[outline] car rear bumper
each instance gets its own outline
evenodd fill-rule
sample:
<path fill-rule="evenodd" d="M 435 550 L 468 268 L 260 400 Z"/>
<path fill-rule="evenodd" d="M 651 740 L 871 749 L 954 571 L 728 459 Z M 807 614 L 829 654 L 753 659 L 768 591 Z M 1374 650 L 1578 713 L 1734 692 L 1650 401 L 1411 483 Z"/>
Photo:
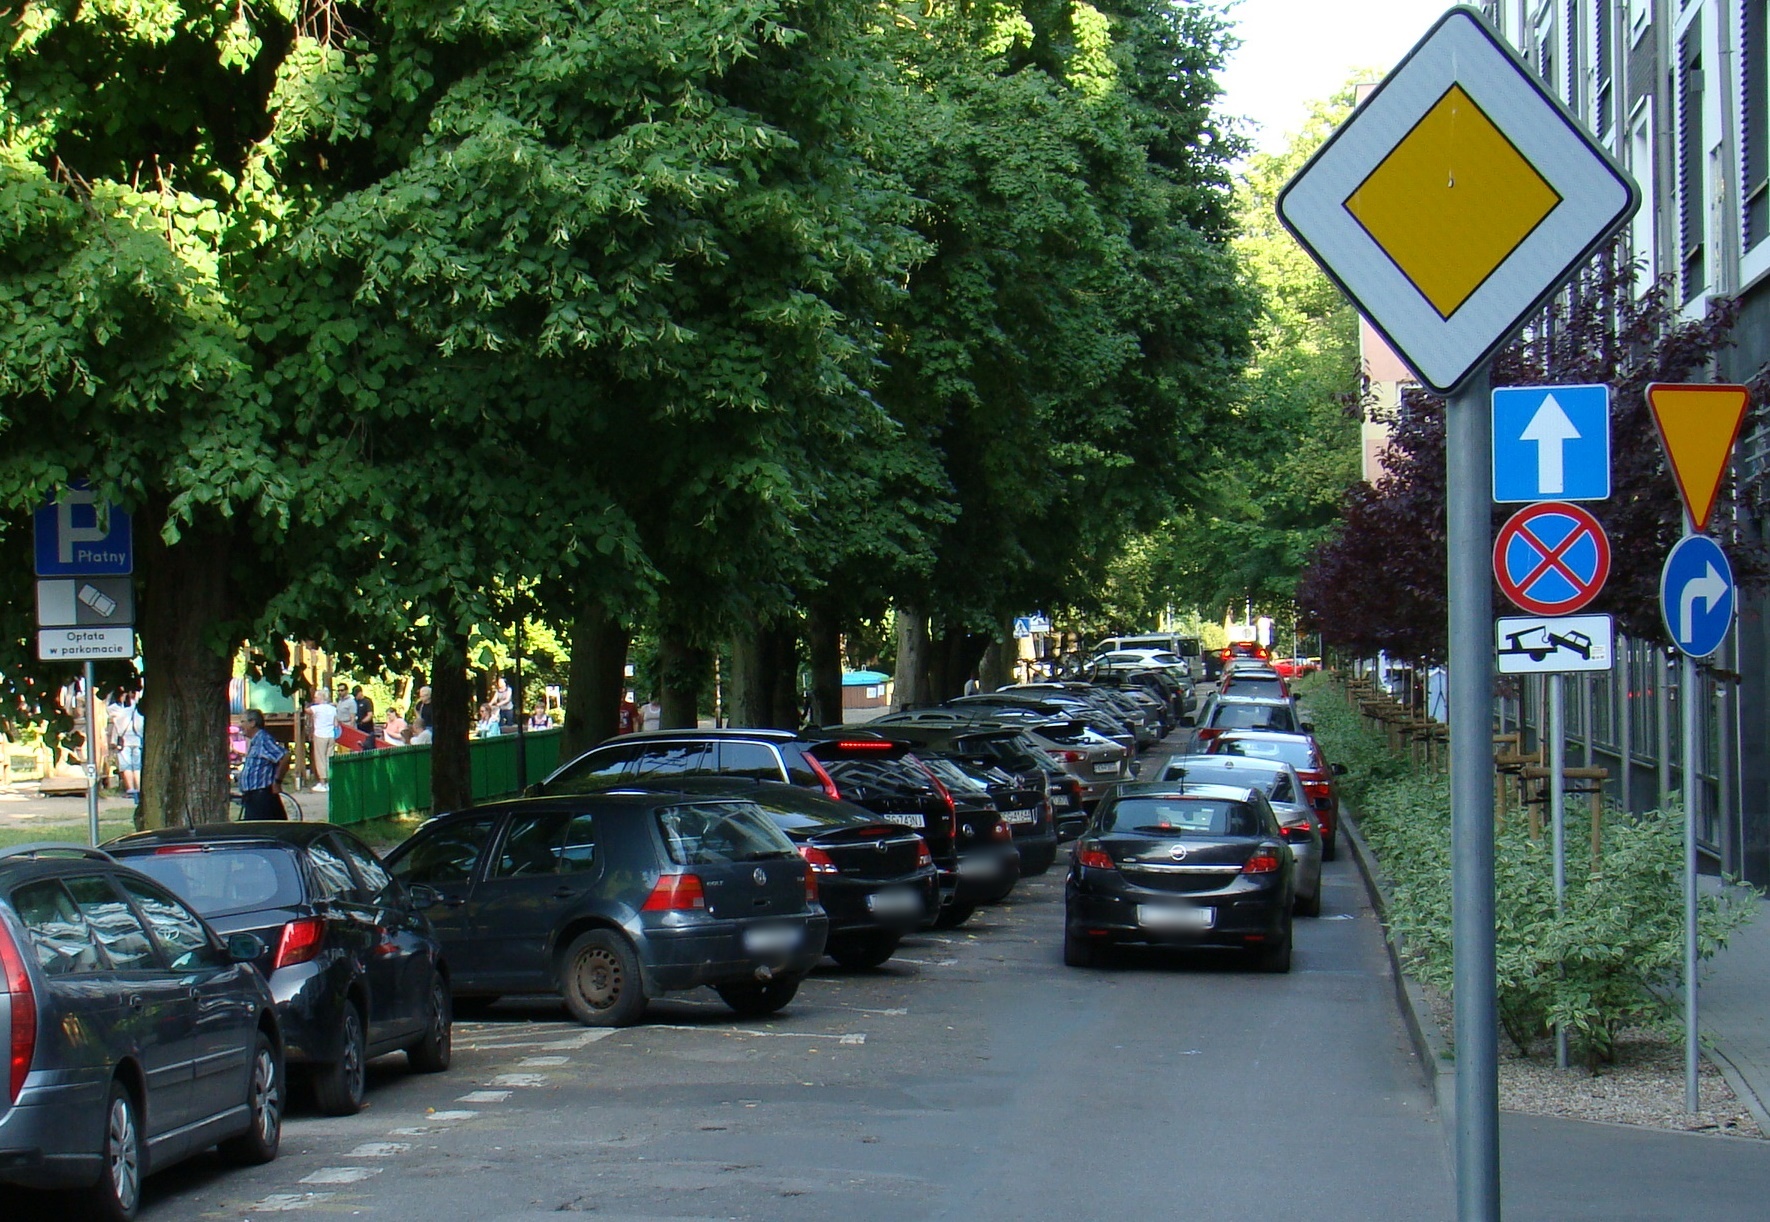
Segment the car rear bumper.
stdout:
<path fill-rule="evenodd" d="M 35 1188 L 82 1186 L 95 1181 L 103 1165 L 99 1154 L 106 1096 L 95 1079 L 90 1082 L 73 1080 L 26 1086 L 18 1101 L 0 1115 L 0 1182 Z"/>
<path fill-rule="evenodd" d="M 1071 891 L 1066 906 L 1066 920 L 1069 933 L 1094 941 L 1183 946 L 1242 946 L 1282 936 L 1287 905 L 1283 902 L 1284 892 L 1275 888 L 1253 893 L 1192 896 L 1160 893 L 1106 894 Z M 1169 908 L 1214 908 L 1214 921 L 1209 929 L 1180 930 L 1148 927 L 1139 921 L 1139 905 Z"/>
<path fill-rule="evenodd" d="M 830 934 L 884 931 L 911 932 L 938 913 L 942 900 L 940 881 L 934 869 L 930 867 L 913 875 L 886 881 L 866 881 L 838 878 L 820 882 L 820 898 L 829 920 Z M 876 895 L 912 891 L 919 899 L 919 906 L 913 911 L 879 911 Z"/>
<path fill-rule="evenodd" d="M 1012 845 L 998 845 L 979 846 L 960 855 L 956 901 L 963 903 L 991 903 L 1004 899 L 1021 877 L 1020 851 Z"/>
<path fill-rule="evenodd" d="M 337 966 L 316 961 L 282 968 L 271 973 L 269 981 L 284 1042 L 285 1061 L 291 1064 L 328 1064 L 339 1060 L 342 1055 L 343 1006 L 347 987 L 331 977 Z"/>
<path fill-rule="evenodd" d="M 710 920 L 693 925 L 644 927 L 638 942 L 649 992 L 664 992 L 757 979 L 760 971 L 778 975 L 805 975 L 824 954 L 831 921 L 820 911 L 816 915 L 731 921 Z M 791 949 L 752 952 L 745 947 L 746 930 L 758 927 L 803 925 L 803 932 Z"/>

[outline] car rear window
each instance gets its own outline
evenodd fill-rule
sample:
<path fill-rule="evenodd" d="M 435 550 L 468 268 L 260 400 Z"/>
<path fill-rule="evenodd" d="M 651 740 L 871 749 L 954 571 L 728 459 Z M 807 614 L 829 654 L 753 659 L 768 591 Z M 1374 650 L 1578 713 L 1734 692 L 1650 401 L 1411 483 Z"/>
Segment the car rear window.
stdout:
<path fill-rule="evenodd" d="M 918 795 L 933 792 L 929 778 L 917 768 L 902 761 L 831 760 L 825 766 L 844 799 L 862 802 L 871 799 L 889 796 Z"/>
<path fill-rule="evenodd" d="M 1234 729 L 1268 729 L 1289 732 L 1295 728 L 1289 707 L 1284 705 L 1250 704 L 1235 704 L 1226 703 L 1218 705 L 1213 718 L 1213 726 L 1217 728 Z"/>
<path fill-rule="evenodd" d="M 755 861 L 797 856 L 797 850 L 763 810 L 751 802 L 722 802 L 689 804 L 660 808 L 654 814 L 671 860 L 677 865 L 694 866 Z"/>
<path fill-rule="evenodd" d="M 1243 677 L 1236 674 L 1228 686 L 1237 695 L 1267 696 L 1275 698 L 1284 698 L 1286 693 L 1282 679 L 1275 677 Z"/>
<path fill-rule="evenodd" d="M 128 864 L 155 879 L 186 901 L 206 918 L 301 904 L 304 894 L 291 851 L 266 845 L 188 850 L 181 848 L 125 857 Z"/>
<path fill-rule="evenodd" d="M 1183 797 L 1140 797 L 1121 800 L 1102 814 L 1101 831 L 1127 831 L 1182 835 L 1212 835 L 1253 836 L 1262 834 L 1262 820 L 1255 808 L 1247 803 L 1230 800 Z"/>
<path fill-rule="evenodd" d="M 1299 769 L 1314 768 L 1312 746 L 1305 740 L 1269 740 L 1226 737 L 1218 742 L 1218 753 L 1281 761 Z"/>

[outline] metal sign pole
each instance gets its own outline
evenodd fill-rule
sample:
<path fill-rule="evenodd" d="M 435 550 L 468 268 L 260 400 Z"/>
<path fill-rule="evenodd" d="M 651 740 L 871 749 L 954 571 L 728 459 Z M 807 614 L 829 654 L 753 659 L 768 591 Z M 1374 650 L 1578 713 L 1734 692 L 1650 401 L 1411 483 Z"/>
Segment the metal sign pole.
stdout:
<path fill-rule="evenodd" d="M 1459 1222 L 1498 1222 L 1500 1215 L 1493 808 L 1492 673 L 1494 662 L 1490 483 L 1492 434 L 1488 371 L 1484 366 L 1446 402 L 1446 479 L 1450 741 L 1451 763 L 1454 990 L 1454 1031 L 1456 1050 L 1456 1158 Z"/>
<path fill-rule="evenodd" d="M 1566 880 L 1565 815 L 1565 677 L 1561 673 L 1551 676 L 1549 692 L 1549 714 L 1546 729 L 1549 735 L 1549 797 L 1552 831 L 1553 879 L 1557 917 L 1563 913 Z M 1567 1033 L 1563 1024 L 1556 1024 L 1556 1063 L 1559 1068 L 1566 1068 L 1568 1063 Z"/>
<path fill-rule="evenodd" d="M 1699 1111 L 1698 972 L 1698 908 L 1696 819 L 1700 795 L 1698 759 L 1700 747 L 1697 661 L 1686 652 L 1681 658 L 1679 699 L 1682 724 L 1684 835 L 1684 933 L 1685 1101 L 1687 1114 Z M 1686 514 L 1683 533 L 1687 537 L 1697 532 Z"/>
<path fill-rule="evenodd" d="M 98 803 L 98 792 L 96 698 L 94 686 L 94 669 L 91 661 L 87 660 L 83 666 L 83 674 L 86 702 L 86 722 L 85 769 L 87 776 L 87 808 L 90 840 L 93 847 L 97 847 L 100 842 Z"/>

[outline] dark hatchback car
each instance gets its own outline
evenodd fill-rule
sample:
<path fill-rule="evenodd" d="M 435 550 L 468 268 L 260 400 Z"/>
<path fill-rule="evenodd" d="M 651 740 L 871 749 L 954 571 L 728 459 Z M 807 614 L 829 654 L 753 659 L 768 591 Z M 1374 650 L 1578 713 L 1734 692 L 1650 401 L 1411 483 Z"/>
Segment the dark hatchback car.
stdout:
<path fill-rule="evenodd" d="M 844 967 L 877 967 L 891 957 L 903 937 L 937 916 L 940 909 L 939 877 L 924 838 L 901 824 L 885 821 L 864 808 L 793 786 L 739 778 L 705 777 L 645 786 L 646 792 L 742 798 L 756 803 L 798 848 L 817 880 L 819 899 L 830 921 L 826 953 Z"/>
<path fill-rule="evenodd" d="M 281 1041 L 270 991 L 250 961 L 263 949 L 258 938 L 240 934 L 225 941 L 160 884 L 90 848 L 39 844 L 0 849 L 0 1045 L 9 1050 L 8 1072 L 0 1081 L 0 1183 L 79 1191 L 87 1213 L 118 1221 L 134 1217 L 144 1176 L 216 1144 L 228 1160 L 249 1165 L 272 1161 L 279 1149 L 284 1096 Z"/>
<path fill-rule="evenodd" d="M 619 1026 L 639 1022 L 651 997 L 710 985 L 730 1007 L 750 1017 L 771 1014 L 787 1004 L 825 949 L 829 921 L 817 899 L 816 875 L 795 846 L 757 804 L 743 799 L 604 793 L 518 800 L 432 818 L 388 856 L 388 867 L 405 885 L 431 887 L 439 897 L 430 913 L 451 964 L 451 983 L 457 997 L 484 1004 L 504 994 L 558 993 L 576 1019 L 589 1026 Z"/>
<path fill-rule="evenodd" d="M 413 1070 L 430 1073 L 447 1070 L 452 1054 L 452 1011 L 447 962 L 419 900 L 392 879 L 374 852 L 352 835 L 329 825 L 267 821 L 209 825 L 138 833 L 110 842 L 108 851 L 172 889 L 222 933 L 251 932 L 268 947 L 257 961 L 275 997 L 289 1064 L 302 1068 L 321 1111 L 334 1115 L 355 1114 L 364 1104 L 368 1060 L 403 1049 Z"/>
<path fill-rule="evenodd" d="M 1091 966 L 1101 948 L 1116 944 L 1235 947 L 1246 951 L 1263 971 L 1288 972 L 1291 960 L 1295 865 L 1275 813 L 1260 790 L 1239 787 L 1153 783 L 1127 785 L 1101 804 L 1076 847 L 1066 888 L 1065 963 L 1071 966 Z"/>

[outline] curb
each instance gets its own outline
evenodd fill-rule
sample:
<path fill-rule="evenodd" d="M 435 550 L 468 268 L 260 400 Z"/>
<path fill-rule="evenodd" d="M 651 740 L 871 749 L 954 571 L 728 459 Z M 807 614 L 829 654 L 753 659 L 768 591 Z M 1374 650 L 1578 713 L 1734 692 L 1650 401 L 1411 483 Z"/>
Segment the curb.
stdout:
<path fill-rule="evenodd" d="M 1456 1129 L 1456 1073 L 1451 1046 L 1441 1033 L 1421 985 L 1404 967 L 1405 940 L 1388 927 L 1389 899 L 1387 881 L 1358 828 L 1355 817 L 1342 805 L 1339 817 L 1373 906 L 1384 929 L 1384 946 L 1389 959 L 1398 1006 L 1421 1067 L 1425 1083 L 1433 1093 L 1442 1121 L 1442 1131 L 1448 1148 Z"/>
<path fill-rule="evenodd" d="M 1710 1038 L 1704 1041 L 1703 1055 L 1718 1069 L 1738 1100 L 1752 1115 L 1760 1130 L 1766 1137 L 1770 1137 L 1770 1109 L 1733 1062 L 1724 1045 Z"/>

